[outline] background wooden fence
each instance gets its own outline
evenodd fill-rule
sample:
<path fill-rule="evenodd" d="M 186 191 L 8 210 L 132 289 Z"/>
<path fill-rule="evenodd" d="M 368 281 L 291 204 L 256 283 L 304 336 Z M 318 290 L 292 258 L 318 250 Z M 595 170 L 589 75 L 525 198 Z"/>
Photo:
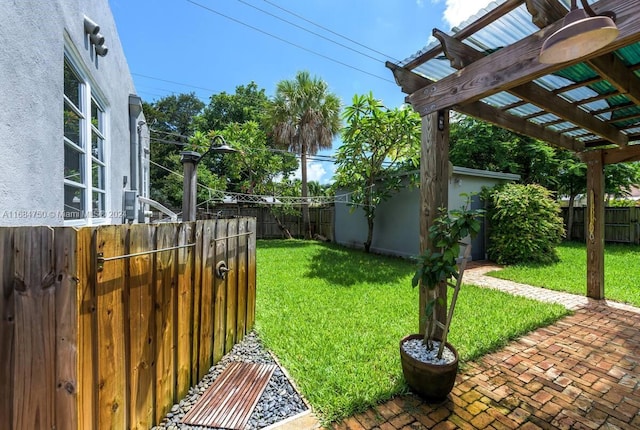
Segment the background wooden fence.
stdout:
<path fill-rule="evenodd" d="M 210 217 L 215 218 L 218 214 L 221 216 L 234 216 L 255 217 L 257 221 L 256 228 L 256 235 L 258 239 L 267 239 L 284 238 L 283 232 L 274 216 L 269 208 L 264 206 L 244 206 L 232 204 L 210 207 L 207 212 L 198 213 L 198 217 Z M 319 234 L 332 241 L 334 240 L 334 205 L 329 206 L 313 207 L 309 209 L 310 213 L 311 229 L 313 234 Z M 301 215 L 285 215 L 278 218 L 281 224 L 289 230 L 293 237 L 304 237 L 304 228 Z"/>
<path fill-rule="evenodd" d="M 640 207 L 605 207 L 605 241 L 610 242 L 614 242 L 640 244 Z M 585 207 L 578 207 L 574 209 L 574 217 L 572 233 L 571 237 L 575 240 L 579 240 L 584 241 L 586 232 L 585 219 L 587 212 Z M 562 212 L 566 229 L 568 218 L 568 209 L 563 207 Z M 567 237 L 569 237 L 568 230 Z"/>
<path fill-rule="evenodd" d="M 253 326 L 255 314 L 255 219 L 237 218 L 154 225 L 119 225 L 77 229 L 38 227 L 0 228 L 0 428 L 12 430 L 57 429 L 149 429 L 162 418 L 171 407 Z M 230 270 L 224 280 L 216 276 L 215 267 L 223 260 Z"/>

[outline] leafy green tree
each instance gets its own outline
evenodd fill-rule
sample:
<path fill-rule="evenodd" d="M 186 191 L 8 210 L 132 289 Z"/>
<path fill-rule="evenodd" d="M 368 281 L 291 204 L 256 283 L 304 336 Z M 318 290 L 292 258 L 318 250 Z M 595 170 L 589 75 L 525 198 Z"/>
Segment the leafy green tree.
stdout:
<path fill-rule="evenodd" d="M 616 198 L 623 198 L 630 195 L 632 187 L 638 186 L 640 183 L 640 162 L 630 162 L 628 163 L 622 163 L 606 165 L 604 170 L 605 178 L 605 193 Z"/>
<path fill-rule="evenodd" d="M 197 125 L 199 129 L 203 131 L 214 130 L 221 130 L 227 125 L 233 123 L 237 123 L 241 124 L 249 121 L 253 121 L 263 125 L 265 119 L 266 109 L 269 101 L 264 89 L 259 89 L 255 82 L 248 83 L 250 84 L 237 86 L 234 94 L 229 94 L 225 92 L 212 95 L 208 104 L 204 109 L 201 116 L 197 120 Z"/>
<path fill-rule="evenodd" d="M 367 220 L 368 232 L 364 248 L 368 253 L 372 244 L 374 222 L 377 205 L 390 197 L 391 193 L 402 186 L 402 177 L 399 173 L 399 169 L 405 161 L 414 167 L 419 166 L 421 122 L 419 115 L 410 109 L 400 108 L 388 109 L 370 93 L 366 95 L 355 95 L 351 105 L 345 109 L 343 117 L 347 124 L 343 130 L 343 144 L 338 150 L 336 156 L 336 186 L 344 187 L 352 190 L 352 204 L 362 206 Z"/>
<path fill-rule="evenodd" d="M 303 199 L 308 197 L 307 168 L 307 155 L 316 155 L 320 149 L 331 149 L 333 139 L 340 129 L 340 101 L 338 97 L 329 91 L 327 83 L 316 77 L 312 78 L 307 71 L 297 72 L 295 79 L 281 81 L 277 84 L 275 96 L 269 107 L 269 121 L 272 127 L 273 137 L 277 144 L 287 148 L 291 151 L 300 154 L 301 160 L 302 194 Z M 302 208 L 303 218 L 307 237 L 311 238 L 311 229 L 308 204 L 304 204 Z"/>
<path fill-rule="evenodd" d="M 143 108 L 147 122 L 151 131 L 150 154 L 151 164 L 150 168 L 151 198 L 176 209 L 182 206 L 182 179 L 178 176 L 168 172 L 183 172 L 179 152 L 184 149 L 183 145 L 187 143 L 183 136 L 191 136 L 196 129 L 195 119 L 201 112 L 204 107 L 204 103 L 198 99 L 194 93 L 166 96 L 152 103 L 144 103 Z"/>
<path fill-rule="evenodd" d="M 330 197 L 335 195 L 332 186 L 329 184 L 321 184 L 317 181 L 308 181 L 308 187 L 310 196 Z"/>
<path fill-rule="evenodd" d="M 509 153 L 510 142 L 514 137 L 512 133 L 504 129 L 476 119 L 472 117 L 461 115 L 455 115 L 450 125 L 450 161 L 456 166 L 500 172 L 515 173 L 517 166 Z"/>
<path fill-rule="evenodd" d="M 180 135 L 191 135 L 196 129 L 195 119 L 202 111 L 205 105 L 193 92 L 167 96 L 152 103 L 144 103 L 143 107 L 147 121 L 151 128 L 157 131 L 168 132 L 174 133 Z"/>
<path fill-rule="evenodd" d="M 295 155 L 271 150 L 267 143 L 267 137 L 263 129 L 254 121 L 249 121 L 242 123 L 229 123 L 220 134 L 224 136 L 228 143 L 232 143 L 234 148 L 241 151 L 242 155 L 234 158 L 220 157 L 222 158 L 210 161 L 210 168 L 214 171 L 223 171 L 231 182 L 230 189 L 237 192 L 251 194 L 272 194 L 275 179 L 279 177 L 288 177 L 296 170 L 298 164 Z"/>
<path fill-rule="evenodd" d="M 526 136 L 520 135 L 502 128 L 468 116 L 457 116 L 455 121 L 451 122 L 450 147 L 450 161 L 456 166 L 500 172 L 519 174 L 523 183 L 536 183 L 553 190 L 557 189 L 557 181 L 558 161 L 555 157 L 556 150 L 545 143 Z"/>

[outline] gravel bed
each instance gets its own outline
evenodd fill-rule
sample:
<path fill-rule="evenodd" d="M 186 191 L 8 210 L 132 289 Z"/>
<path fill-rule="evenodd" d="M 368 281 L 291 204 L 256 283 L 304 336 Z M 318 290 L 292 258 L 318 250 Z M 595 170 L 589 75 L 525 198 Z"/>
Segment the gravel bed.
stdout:
<path fill-rule="evenodd" d="M 222 372 L 227 365 L 232 362 L 243 362 L 263 364 L 276 364 L 276 368 L 270 380 L 260 398 L 250 418 L 246 430 L 253 430 L 260 429 L 307 410 L 307 406 L 299 394 L 291 384 L 287 377 L 270 354 L 263 346 L 255 333 L 251 332 L 215 365 L 197 386 L 190 388 L 186 397 L 178 403 L 174 405 L 161 423 L 151 430 L 184 430 L 188 429 L 199 430 L 210 430 L 210 427 L 195 426 L 184 424 L 180 422 L 185 415 L 197 401 L 202 394 Z"/>
<path fill-rule="evenodd" d="M 441 360 L 437 358 L 437 354 L 440 343 L 439 341 L 433 341 L 433 350 L 427 350 L 423 343 L 423 339 L 413 339 L 403 343 L 403 350 L 415 359 L 424 363 L 437 364 L 442 365 L 452 363 L 455 361 L 455 356 L 449 348 L 445 346 Z"/>

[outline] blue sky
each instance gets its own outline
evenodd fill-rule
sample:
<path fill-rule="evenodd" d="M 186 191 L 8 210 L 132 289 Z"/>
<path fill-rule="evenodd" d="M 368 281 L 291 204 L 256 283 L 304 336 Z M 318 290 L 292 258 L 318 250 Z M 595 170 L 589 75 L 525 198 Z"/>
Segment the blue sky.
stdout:
<path fill-rule="evenodd" d="M 327 82 L 331 91 L 341 98 L 343 105 L 349 105 L 354 94 L 372 93 L 390 107 L 402 105 L 404 97 L 384 62 L 401 60 L 420 50 L 431 41 L 431 29 L 436 28 L 447 31 L 484 7 L 490 0 L 109 0 L 137 92 L 147 102 L 172 94 L 193 92 L 207 104 L 211 95 L 223 92 L 234 93 L 236 87 L 253 81 L 272 96 L 278 81 L 294 78 L 297 71 L 305 70 Z M 309 167 L 309 180 L 329 181 L 334 169 L 329 162 L 312 162 Z M 341 143 L 336 139 L 334 149 Z"/>

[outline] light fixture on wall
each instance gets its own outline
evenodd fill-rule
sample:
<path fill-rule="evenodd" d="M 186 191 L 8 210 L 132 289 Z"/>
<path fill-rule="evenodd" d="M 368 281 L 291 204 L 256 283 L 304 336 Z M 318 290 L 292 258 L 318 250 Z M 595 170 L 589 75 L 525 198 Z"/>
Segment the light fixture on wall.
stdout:
<path fill-rule="evenodd" d="M 99 25 L 89 18 L 85 16 L 84 19 L 84 27 L 85 33 L 89 34 L 89 40 L 91 44 L 95 47 L 96 54 L 102 57 L 106 56 L 108 52 L 108 49 L 106 45 L 104 45 L 105 39 L 103 35 L 99 33 L 100 29 Z"/>
<path fill-rule="evenodd" d="M 563 26 L 544 41 L 539 57 L 540 64 L 558 64 L 579 58 L 601 49 L 617 38 L 619 31 L 615 23 L 615 15 L 612 11 L 597 15 L 585 0 L 581 0 L 584 9 L 577 8 L 577 0 L 571 0 L 571 9 L 564 18 Z"/>

